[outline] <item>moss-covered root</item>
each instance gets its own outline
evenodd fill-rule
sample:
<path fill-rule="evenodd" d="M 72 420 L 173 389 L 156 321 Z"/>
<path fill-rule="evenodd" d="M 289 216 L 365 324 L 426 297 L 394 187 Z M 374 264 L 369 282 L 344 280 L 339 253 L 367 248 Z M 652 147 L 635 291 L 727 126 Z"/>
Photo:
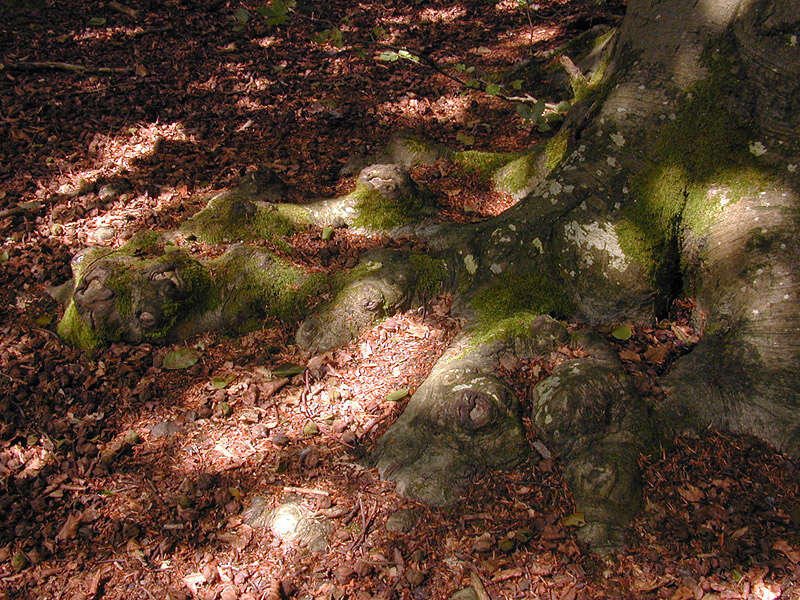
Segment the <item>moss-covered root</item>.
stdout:
<path fill-rule="evenodd" d="M 311 216 L 306 208 L 297 205 L 277 203 L 281 196 L 280 187 L 271 173 L 260 171 L 244 177 L 241 183 L 233 189 L 224 191 L 212 197 L 204 208 L 181 225 L 180 230 L 183 235 L 211 243 L 217 243 L 268 239 L 293 233 L 296 229 L 312 223 Z"/>
<path fill-rule="evenodd" d="M 71 343 L 89 350 L 111 341 L 123 340 L 134 343 L 163 340 L 178 321 L 205 310 L 210 299 L 212 284 L 208 273 L 204 266 L 173 246 L 172 251 L 164 252 L 155 245 L 146 247 L 139 243 L 144 236 L 140 236 L 119 250 L 95 249 L 81 254 L 73 262 L 74 290 L 64 316 L 58 326 L 59 335 Z M 155 256 L 148 256 L 147 248 L 155 251 Z"/>
<path fill-rule="evenodd" d="M 364 157 L 353 157 L 341 171 L 343 176 L 355 175 L 366 166 L 373 164 L 396 164 L 408 168 L 423 165 L 429 165 L 442 158 L 448 157 L 450 153 L 449 149 L 445 146 L 421 135 L 409 132 L 399 132 L 392 136 L 384 150 L 377 154 Z"/>
<path fill-rule="evenodd" d="M 229 333 L 247 331 L 259 326 L 265 318 L 272 318 L 287 322 L 296 322 L 307 314 L 310 306 L 316 302 L 319 296 L 332 290 L 330 279 L 326 274 L 307 271 L 261 248 L 236 244 L 220 257 L 211 261 L 207 265 L 213 279 L 214 287 L 211 301 L 205 311 L 179 323 L 173 333 L 173 337 L 184 338 L 207 330 L 223 330 Z"/>
<path fill-rule="evenodd" d="M 470 479 L 481 472 L 513 466 L 527 457 L 527 446 L 519 414 L 518 402 L 511 391 L 491 373 L 496 361 L 474 352 L 457 361 L 442 359 L 416 392 L 398 421 L 380 438 L 373 457 L 382 478 L 396 482 L 400 493 L 431 505 L 445 505 L 453 503 Z"/>
<path fill-rule="evenodd" d="M 532 420 L 542 440 L 567 462 L 565 475 L 575 497 L 578 511 L 583 513 L 587 524 L 579 530 L 579 538 L 595 552 L 604 553 L 621 543 L 625 527 L 639 509 L 641 494 L 637 461 L 640 452 L 652 445 L 655 436 L 645 407 L 635 395 L 621 365 L 598 337 L 588 335 L 577 341 L 591 353 L 588 357 L 567 362 L 556 368 L 551 376 L 535 386 L 531 392 Z"/>
<path fill-rule="evenodd" d="M 146 341 L 156 342 L 180 339 L 208 330 L 244 331 L 258 325 L 268 316 L 288 322 L 298 320 L 321 294 L 330 290 L 329 278 L 325 274 L 307 272 L 263 249 L 236 244 L 219 258 L 204 265 L 174 246 L 165 245 L 157 235 L 147 246 L 141 242 L 154 236 L 143 235 L 136 238 L 118 250 L 93 249 L 80 255 L 73 265 L 76 286 L 57 331 L 64 339 L 82 348 L 91 349 L 115 341 L 139 342 Z"/>
<path fill-rule="evenodd" d="M 365 254 L 358 266 L 351 271 L 340 276 L 334 284 L 339 291 L 331 302 L 321 310 L 304 321 L 299 327 L 296 338 L 298 345 L 314 352 L 324 351 L 330 348 L 346 344 L 379 320 L 429 298 L 441 290 L 449 278 L 446 261 L 419 254 L 381 249 Z"/>

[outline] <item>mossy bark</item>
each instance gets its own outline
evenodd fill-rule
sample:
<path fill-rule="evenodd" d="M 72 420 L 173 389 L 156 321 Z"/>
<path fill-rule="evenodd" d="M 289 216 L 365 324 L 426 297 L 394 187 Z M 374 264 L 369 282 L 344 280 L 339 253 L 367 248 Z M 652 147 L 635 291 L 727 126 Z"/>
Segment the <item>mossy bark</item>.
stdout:
<path fill-rule="evenodd" d="M 588 356 L 562 365 L 530 393 L 530 415 L 539 436 L 566 463 L 565 476 L 588 523 L 578 534 L 592 548 L 603 552 L 621 543 L 625 525 L 639 505 L 637 458 L 677 431 L 711 425 L 754 433 L 794 456 L 800 454 L 800 344 L 796 342 L 800 324 L 800 245 L 796 242 L 800 208 L 800 54 L 793 33 L 800 22 L 790 0 L 631 0 L 620 32 L 604 32 L 591 62 L 576 61 L 587 86 L 550 143 L 516 157 L 450 151 L 416 136 L 399 135 L 360 177 L 357 189 L 346 197 L 294 207 L 260 196 L 264 179 L 219 196 L 182 231 L 200 238 L 247 240 L 313 224 L 413 233 L 426 239 L 431 255 L 385 250 L 370 253 L 348 274 L 325 277 L 306 273 L 257 248 L 239 245 L 211 264 L 200 264 L 181 252 L 127 248 L 116 257 L 99 252 L 91 268 L 75 265 L 76 291 L 59 331 L 77 344 L 89 346 L 116 337 L 144 339 L 143 306 L 171 285 L 158 330 L 183 335 L 264 314 L 284 319 L 304 318 L 309 301 L 328 290 L 332 299 L 300 324 L 297 341 L 314 352 L 347 342 L 375 321 L 444 290 L 455 293 L 454 311 L 465 321 L 465 329 L 414 395 L 402 416 L 378 442 L 372 457 L 383 477 L 397 481 L 402 492 L 435 505 L 454 501 L 463 484 L 481 470 L 515 465 L 527 456 L 519 401 L 495 372 L 503 352 L 533 359 L 564 343 L 580 344 Z M 663 403 L 650 405 L 636 394 L 609 346 L 589 332 L 572 337 L 554 317 L 594 325 L 622 320 L 652 322 L 676 294 L 691 293 L 698 299 L 697 324 L 707 335 L 662 381 L 670 394 Z M 488 222 L 463 226 L 431 224 L 431 200 L 400 168 L 448 157 L 486 176 L 521 200 L 516 206 Z M 125 277 L 151 291 L 139 296 L 126 290 Z M 214 233 L 215 219 L 223 221 L 222 234 Z M 95 275 L 101 265 L 113 275 Z"/>

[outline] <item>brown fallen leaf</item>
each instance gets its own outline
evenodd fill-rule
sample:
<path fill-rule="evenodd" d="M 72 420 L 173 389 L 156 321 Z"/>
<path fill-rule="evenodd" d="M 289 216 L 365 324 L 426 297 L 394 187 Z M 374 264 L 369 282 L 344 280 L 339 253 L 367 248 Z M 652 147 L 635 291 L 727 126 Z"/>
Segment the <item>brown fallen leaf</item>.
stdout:
<path fill-rule="evenodd" d="M 623 349 L 619 354 L 620 360 L 626 360 L 636 362 L 640 362 L 641 358 L 639 354 L 633 351 L 627 349 Z"/>
<path fill-rule="evenodd" d="M 669 342 L 655 346 L 650 347 L 644 352 L 644 357 L 647 361 L 658 364 L 662 364 L 669 355 L 674 345 L 670 342 Z"/>
<path fill-rule="evenodd" d="M 81 513 L 77 512 L 74 512 L 69 515 L 57 534 L 55 539 L 58 541 L 67 541 L 76 537 L 79 526 L 81 522 Z"/>
<path fill-rule="evenodd" d="M 510 568 L 499 571 L 492 576 L 493 583 L 497 583 L 523 576 L 523 571 L 519 568 Z"/>
<path fill-rule="evenodd" d="M 264 383 L 259 386 L 259 397 L 261 401 L 267 400 L 289 382 L 289 378 L 281 378 L 273 380 Z"/>
<path fill-rule="evenodd" d="M 774 542 L 771 549 L 781 552 L 794 564 L 800 563 L 800 551 L 796 550 L 785 540 L 779 539 Z"/>
<path fill-rule="evenodd" d="M 679 586 L 675 591 L 670 597 L 670 600 L 693 600 L 695 597 L 694 593 L 692 589 L 686 586 Z"/>
<path fill-rule="evenodd" d="M 690 502 L 698 502 L 706 497 L 704 493 L 700 488 L 691 484 L 686 484 L 678 488 L 678 492 L 685 501 Z"/>
<path fill-rule="evenodd" d="M 206 577 L 202 573 L 196 572 L 197 573 L 192 573 L 183 577 L 182 581 L 187 588 L 193 593 L 191 594 L 197 594 L 198 586 L 203 584 L 207 581 Z"/>
<path fill-rule="evenodd" d="M 104 582 L 109 579 L 113 571 L 113 567 L 110 563 L 102 566 L 94 572 L 91 578 L 89 588 L 89 597 L 92 598 L 96 597 Z"/>

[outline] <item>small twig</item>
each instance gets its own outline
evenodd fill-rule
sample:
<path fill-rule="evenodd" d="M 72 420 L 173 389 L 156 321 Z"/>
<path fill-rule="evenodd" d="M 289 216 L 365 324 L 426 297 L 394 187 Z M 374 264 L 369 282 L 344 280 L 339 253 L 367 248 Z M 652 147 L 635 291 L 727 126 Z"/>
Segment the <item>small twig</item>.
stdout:
<path fill-rule="evenodd" d="M 448 72 L 433 59 L 423 53 L 419 52 L 412 53 L 407 50 L 388 45 L 382 46 L 396 52 L 402 57 L 401 50 L 419 60 L 413 60 L 406 57 L 404 58 L 410 62 L 424 66 L 456 82 L 464 88 L 476 89 L 460 78 L 455 76 Z M 490 95 L 511 103 L 518 103 L 535 104 L 540 100 L 528 94 L 524 96 L 510 96 L 499 93 Z M 485 87 L 490 83 L 480 78 L 474 78 Z M 545 106 L 548 108 L 557 106 L 553 104 Z"/>
<path fill-rule="evenodd" d="M 150 34 L 164 33 L 173 29 L 173 25 L 168 25 L 161 27 L 157 27 L 145 29 L 138 28 L 133 31 L 129 35 L 133 37 L 137 37 Z"/>
<path fill-rule="evenodd" d="M 3 219 L 7 217 L 38 212 L 42 208 L 42 204 L 38 202 L 31 202 L 29 203 L 24 203 L 8 209 L 0 210 L 0 219 Z"/>
<path fill-rule="evenodd" d="M 491 597 L 488 593 L 480 577 L 474 567 L 470 575 L 472 587 L 476 594 L 478 600 L 491 600 Z"/>
<path fill-rule="evenodd" d="M 303 494 L 317 495 L 326 496 L 330 496 L 329 492 L 317 488 L 313 488 L 290 486 L 284 486 L 283 490 L 286 492 L 291 492 Z"/>
<path fill-rule="evenodd" d="M 107 2 L 107 6 L 111 8 L 127 15 L 135 19 L 138 15 L 138 12 L 134 9 L 115 1 Z"/>
<path fill-rule="evenodd" d="M 24 61 L 18 62 L 0 63 L 4 69 L 33 71 L 40 70 L 56 70 L 81 73 L 90 74 L 125 74 L 134 72 L 134 69 L 129 67 L 95 67 L 69 63 L 51 61 L 31 62 Z"/>
<path fill-rule="evenodd" d="M 7 374 L 2 371 L 0 371 L 0 375 L 15 383 L 22 385 L 25 385 L 25 382 L 16 378 L 13 377 Z"/>

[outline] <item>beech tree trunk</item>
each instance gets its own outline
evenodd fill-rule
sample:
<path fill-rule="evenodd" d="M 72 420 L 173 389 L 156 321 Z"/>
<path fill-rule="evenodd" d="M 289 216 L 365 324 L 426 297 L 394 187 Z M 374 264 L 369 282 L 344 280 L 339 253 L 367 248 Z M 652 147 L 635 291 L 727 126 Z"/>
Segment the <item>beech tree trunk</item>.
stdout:
<path fill-rule="evenodd" d="M 465 482 L 482 470 L 509 467 L 528 456 L 520 404 L 495 372 L 502 354 L 532 359 L 566 343 L 582 347 L 588 356 L 565 363 L 530 391 L 529 415 L 542 441 L 566 463 L 565 475 L 586 522 L 578 535 L 598 553 L 622 543 L 626 524 L 640 505 L 638 458 L 678 432 L 712 426 L 753 434 L 794 456 L 800 455 L 800 305 L 798 211 L 800 148 L 800 16 L 793 0 L 629 0 L 627 15 L 619 31 L 604 35 L 586 62 L 575 61 L 585 73 L 573 85 L 577 96 L 562 128 L 547 147 L 495 166 L 496 157 L 479 157 L 499 187 L 523 199 L 500 217 L 473 226 L 430 224 L 427 200 L 398 166 L 431 161 L 443 156 L 466 160 L 434 144 L 399 137 L 362 177 L 354 195 L 290 211 L 272 198 L 240 190 L 211 202 L 206 216 L 228 219 L 232 241 L 268 233 L 285 221 L 378 229 L 424 237 L 432 250 L 426 257 L 384 250 L 366 257 L 345 279 L 322 282 L 337 294 L 330 304 L 302 322 L 297 341 L 316 352 L 344 343 L 373 321 L 421 300 L 440 286 L 455 293 L 455 309 L 468 324 L 411 399 L 403 415 L 380 439 L 371 457 L 384 478 L 396 481 L 401 492 L 433 504 L 453 503 Z M 104 338 L 143 339 L 175 331 L 182 335 L 237 320 L 266 296 L 288 318 L 299 288 L 316 284 L 297 272 L 280 271 L 286 282 L 255 280 L 257 270 L 278 273 L 276 259 L 237 247 L 231 260 L 202 269 L 187 259 L 151 259 L 132 281 L 158 280 L 161 292 L 125 296 L 126 282 L 114 269 L 129 268 L 133 259 L 98 255 L 77 269 L 73 300 L 60 330 L 63 336 L 83 344 Z M 696 323 L 704 338 L 662 379 L 667 398 L 658 404 L 638 396 L 614 352 L 591 327 L 622 321 L 652 322 L 678 294 L 697 298 Z M 204 289 L 213 299 L 185 304 L 198 319 L 185 319 L 173 308 Z M 141 308 L 168 295 L 170 310 Z M 369 222 L 369 205 L 394 216 Z M 586 324 L 570 333 L 560 319 Z M 409 208 L 402 223 L 397 203 Z M 183 232 L 197 230 L 199 216 Z"/>

